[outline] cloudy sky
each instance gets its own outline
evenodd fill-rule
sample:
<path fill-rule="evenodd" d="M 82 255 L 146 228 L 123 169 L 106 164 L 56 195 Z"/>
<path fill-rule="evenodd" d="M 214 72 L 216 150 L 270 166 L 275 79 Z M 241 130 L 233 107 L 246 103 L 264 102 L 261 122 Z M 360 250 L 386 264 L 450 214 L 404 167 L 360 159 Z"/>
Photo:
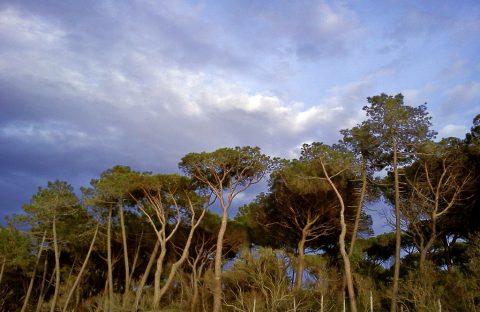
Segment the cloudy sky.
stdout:
<path fill-rule="evenodd" d="M 77 188 L 113 165 L 124 164 L 139 170 L 174 172 L 181 157 L 189 152 L 207 151 L 226 146 L 258 145 L 268 154 L 287 157 L 295 156 L 301 143 L 315 141 L 334 142 L 339 139 L 338 130 L 355 125 L 364 118 L 361 108 L 366 104 L 366 97 L 384 92 L 389 94 L 404 93 L 408 105 L 419 105 L 426 102 L 440 136 L 463 136 L 475 115 L 480 112 L 480 1 L 252 1 L 160 1 L 156 0 L 124 1 L 46 0 L 16 1 L 2 0 L 0 6 L 0 216 L 18 212 L 40 185 L 57 178 L 69 181 Z"/>

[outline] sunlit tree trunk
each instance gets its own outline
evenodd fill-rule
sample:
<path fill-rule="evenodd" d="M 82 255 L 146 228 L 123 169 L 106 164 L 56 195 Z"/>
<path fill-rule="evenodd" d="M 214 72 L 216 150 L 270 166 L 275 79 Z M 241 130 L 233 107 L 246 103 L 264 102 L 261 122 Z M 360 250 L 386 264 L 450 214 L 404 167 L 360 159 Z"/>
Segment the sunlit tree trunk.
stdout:
<path fill-rule="evenodd" d="M 0 270 L 0 284 L 1 286 L 1 282 L 3 278 L 3 275 L 6 263 L 6 258 L 4 257 L 2 257 L 2 264 Z"/>
<path fill-rule="evenodd" d="M 367 180 L 366 161 L 362 159 L 362 184 L 359 199 L 357 206 L 357 209 L 355 219 L 354 226 L 351 239 L 349 251 L 349 257 L 351 257 L 353 253 L 356 240 L 358 234 L 359 226 L 361 218 L 361 215 L 367 187 Z"/>
<path fill-rule="evenodd" d="M 148 263 L 137 290 L 137 294 L 136 295 L 134 311 L 138 311 L 138 306 L 140 301 L 143 290 L 151 270 L 155 262 L 156 256 L 160 247 L 160 241 L 158 240 L 157 239 L 154 249 L 151 254 Z"/>
<path fill-rule="evenodd" d="M 339 238 L 340 251 L 344 264 L 345 277 L 348 291 L 351 310 L 353 312 L 357 311 L 355 295 L 353 284 L 353 279 L 352 275 L 351 270 L 350 260 L 346 250 L 345 241 L 346 232 L 345 209 L 345 205 L 342 197 L 340 193 L 335 185 L 331 179 L 322 160 L 321 165 L 326 179 L 334 191 L 336 195 L 340 205 L 340 216 L 341 232 Z"/>
<path fill-rule="evenodd" d="M 112 208 L 110 205 L 109 210 L 107 224 L 107 267 L 108 273 L 107 271 L 108 277 L 107 275 L 108 293 L 109 293 L 108 298 L 108 311 L 111 312 L 112 310 L 112 306 L 114 298 L 113 279 L 113 272 L 112 257 L 111 240 L 111 236 L 112 214 Z"/>
<path fill-rule="evenodd" d="M 44 290 L 47 272 L 48 264 L 48 257 L 45 257 L 43 274 L 42 276 L 42 280 L 39 293 L 39 296 L 36 309 L 35 311 L 38 312 L 41 310 L 41 307 L 43 303 L 44 294 Z"/>
<path fill-rule="evenodd" d="M 304 228 L 303 232 L 302 230 L 302 235 L 297 247 L 298 251 L 297 264 L 294 290 L 298 290 L 301 288 L 302 284 L 303 275 L 305 264 L 305 245 L 307 237 L 307 233 Z"/>
<path fill-rule="evenodd" d="M 42 240 L 40 244 L 38 254 L 37 252 L 37 257 L 36 261 L 32 275 L 27 292 L 25 296 L 23 305 L 21 311 L 22 312 L 23 312 L 27 309 L 29 299 L 32 291 L 38 265 L 40 260 L 44 245 L 46 237 L 46 230 L 43 235 Z M 5 263 L 5 260 L 2 266 L 2 274 Z"/>
<path fill-rule="evenodd" d="M 124 220 L 124 214 L 123 207 L 121 202 L 119 202 L 118 207 L 120 219 L 121 233 L 122 237 L 123 251 L 124 258 L 125 280 L 125 295 L 123 299 L 123 304 L 125 304 L 125 301 L 130 290 L 129 280 L 130 276 L 129 267 L 128 248 L 127 243 L 127 239 Z"/>
<path fill-rule="evenodd" d="M 228 209 L 222 199 L 221 201 L 223 209 L 222 219 L 221 224 L 217 238 L 216 253 L 215 255 L 214 272 L 215 283 L 214 288 L 214 299 L 213 312 L 217 312 L 221 311 L 222 289 L 222 284 L 221 277 L 222 271 L 223 245 L 224 235 L 226 231 L 227 224 L 228 218 Z"/>
<path fill-rule="evenodd" d="M 59 252 L 57 235 L 56 226 L 56 215 L 54 215 L 53 218 L 53 223 L 52 227 L 53 235 L 54 248 L 55 262 L 55 289 L 51 305 L 50 312 L 54 312 L 55 311 L 56 303 L 58 297 L 61 280 L 60 279 L 60 252 Z"/>
<path fill-rule="evenodd" d="M 90 256 L 93 249 L 96 238 L 98 231 L 99 225 L 97 225 L 88 251 L 81 268 L 79 272 L 73 285 L 70 290 L 64 305 L 63 312 L 66 312 L 68 308 L 69 301 L 70 301 L 73 294 L 80 281 L 87 264 Z"/>

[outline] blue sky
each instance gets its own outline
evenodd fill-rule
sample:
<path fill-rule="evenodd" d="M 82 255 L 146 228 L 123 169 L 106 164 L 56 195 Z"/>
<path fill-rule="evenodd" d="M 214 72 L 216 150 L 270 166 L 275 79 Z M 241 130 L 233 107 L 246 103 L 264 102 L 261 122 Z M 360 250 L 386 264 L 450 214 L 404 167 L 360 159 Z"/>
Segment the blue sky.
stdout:
<path fill-rule="evenodd" d="M 384 92 L 390 94 L 403 93 L 409 106 L 427 103 L 439 136 L 463 136 L 480 110 L 480 3 L 476 1 L 148 1 L 6 1 L 0 7 L 0 214 L 16 213 L 37 188 L 56 178 L 67 180 L 77 187 L 88 184 L 89 180 L 113 165 L 124 164 L 139 170 L 176 172 L 178 160 L 187 153 L 237 145 L 258 145 L 268 154 L 286 157 L 295 157 L 302 143 L 316 141 L 332 143 L 339 139 L 338 130 L 353 126 L 364 118 L 361 108 L 366 104 L 366 97 Z"/>

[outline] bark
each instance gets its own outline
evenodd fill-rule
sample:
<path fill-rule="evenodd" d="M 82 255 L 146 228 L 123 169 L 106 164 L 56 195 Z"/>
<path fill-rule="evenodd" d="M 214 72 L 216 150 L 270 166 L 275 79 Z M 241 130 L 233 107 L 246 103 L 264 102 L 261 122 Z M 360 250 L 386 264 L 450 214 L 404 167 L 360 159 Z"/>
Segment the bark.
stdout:
<path fill-rule="evenodd" d="M 306 231 L 302 231 L 302 235 L 301 239 L 298 244 L 297 249 L 298 249 L 297 266 L 296 270 L 295 283 L 294 290 L 297 291 L 301 288 L 302 284 L 303 275 L 305 264 L 305 246 L 307 235 Z"/>
<path fill-rule="evenodd" d="M 129 293 L 130 288 L 129 281 L 130 283 L 129 276 L 130 278 L 129 265 L 128 250 L 126 233 L 124 221 L 124 215 L 122 203 L 120 202 L 118 205 L 118 207 L 120 218 L 121 231 L 123 248 L 124 261 L 125 275 L 125 294 Z M 123 306 L 125 303 L 126 295 L 125 297 L 124 295 Z"/>
<path fill-rule="evenodd" d="M 130 273 L 129 279 L 129 283 L 130 285 L 133 278 L 136 267 L 137 261 L 140 253 L 142 238 L 143 240 L 143 230 L 142 233 L 138 242 L 138 244 L 135 255 L 133 261 L 132 265 L 132 269 Z"/>
<path fill-rule="evenodd" d="M 58 245 L 57 235 L 56 228 L 56 216 L 54 215 L 53 219 L 53 223 L 52 227 L 54 244 L 55 264 L 55 289 L 54 293 L 50 310 L 50 312 L 54 312 L 55 311 L 56 303 L 58 297 L 60 285 L 60 255 Z"/>
<path fill-rule="evenodd" d="M 340 214 L 341 232 L 339 236 L 339 240 L 340 250 L 344 264 L 345 277 L 347 285 L 349 296 L 350 307 L 352 312 L 356 312 L 357 310 L 354 290 L 353 285 L 353 280 L 350 263 L 349 257 L 346 250 L 345 241 L 346 232 L 345 211 L 345 205 L 342 197 L 340 193 L 333 182 L 328 174 L 323 162 L 320 162 L 325 176 L 329 184 L 334 191 L 336 195 L 340 205 Z"/>
<path fill-rule="evenodd" d="M 108 277 L 107 275 L 108 293 L 109 291 L 108 299 L 109 297 L 108 304 L 108 311 L 111 312 L 112 310 L 112 304 L 114 299 L 113 284 L 113 274 L 112 261 L 111 238 L 111 234 L 112 212 L 112 207 L 109 207 L 109 210 L 107 224 L 107 267 L 108 273 L 107 271 Z"/>
<path fill-rule="evenodd" d="M 221 279 L 222 269 L 223 242 L 224 235 L 226 231 L 228 216 L 228 210 L 226 206 L 222 205 L 223 211 L 221 226 L 218 233 L 216 249 L 214 268 L 214 276 L 215 280 L 214 293 L 214 297 L 213 312 L 221 312 L 222 288 L 222 283 Z"/>
<path fill-rule="evenodd" d="M 184 262 L 187 258 L 189 253 L 190 247 L 193 237 L 195 230 L 202 220 L 206 210 L 203 210 L 201 215 L 198 220 L 194 224 L 194 214 L 192 220 L 192 225 L 186 242 L 182 252 L 181 256 L 172 266 L 166 281 L 165 280 L 164 286 L 160 289 L 159 296 L 158 300 L 160 301 L 167 291 L 172 283 L 176 273 L 178 269 Z"/>
<path fill-rule="evenodd" d="M 365 197 L 367 186 L 367 176 L 365 160 L 363 160 L 362 163 L 362 185 L 358 204 L 355 219 L 354 226 L 351 239 L 349 251 L 348 255 L 351 257 L 353 253 L 356 240 L 358 233 L 359 226 L 361 218 L 361 214 Z"/>
<path fill-rule="evenodd" d="M 157 309 L 159 305 L 160 301 L 160 293 L 161 289 L 160 285 L 161 281 L 161 276 L 163 272 L 163 264 L 166 254 L 166 242 L 163 238 L 163 240 L 160 240 L 160 254 L 158 258 L 157 257 L 157 262 L 156 269 L 154 277 L 154 294 L 153 303 L 154 309 Z"/>
<path fill-rule="evenodd" d="M 21 312 L 23 312 L 27 309 L 29 299 L 32 291 L 37 269 L 41 256 L 43 249 L 44 244 L 46 237 L 46 231 L 45 231 L 41 242 L 37 256 L 36 262 L 34 268 L 27 292 L 25 296 L 24 302 L 22 306 Z M 3 273 L 3 269 L 6 261 L 4 260 L 2 267 L 2 275 Z"/>
<path fill-rule="evenodd" d="M 156 258 L 156 256 L 160 247 L 160 242 L 158 239 L 157 241 L 151 255 L 148 263 L 137 290 L 137 294 L 136 295 L 134 311 L 138 311 L 138 306 L 141 298 L 142 292 L 154 263 Z"/>
<path fill-rule="evenodd" d="M 399 185 L 398 162 L 398 152 L 396 142 L 396 137 L 393 140 L 393 158 L 394 180 L 395 204 L 395 236 L 396 240 L 395 251 L 395 256 L 394 275 L 393 279 L 392 300 L 390 310 L 391 312 L 395 312 L 397 308 L 397 299 L 398 289 L 400 270 L 400 260 L 401 238 L 400 215 L 400 192 Z"/>
<path fill-rule="evenodd" d="M 97 225 L 88 251 L 84 261 L 76 279 L 71 289 L 70 290 L 65 303 L 64 305 L 63 312 L 66 312 L 68 307 L 69 301 L 70 301 L 73 294 L 80 281 L 87 264 L 90 256 L 93 249 L 96 238 L 98 231 L 99 225 Z"/>
<path fill-rule="evenodd" d="M 41 309 L 41 307 L 43 303 L 44 293 L 44 288 L 46 279 L 47 271 L 48 257 L 45 257 L 44 265 L 44 269 L 43 273 L 42 280 L 40 288 L 39 297 L 37 304 L 36 310 L 34 311 L 39 312 Z"/>
<path fill-rule="evenodd" d="M 3 261 L 2 259 L 2 265 L 0 269 L 0 284 L 1 286 L 1 282 L 3 277 L 4 270 L 6 263 L 6 258 L 4 257 L 2 257 Z"/>

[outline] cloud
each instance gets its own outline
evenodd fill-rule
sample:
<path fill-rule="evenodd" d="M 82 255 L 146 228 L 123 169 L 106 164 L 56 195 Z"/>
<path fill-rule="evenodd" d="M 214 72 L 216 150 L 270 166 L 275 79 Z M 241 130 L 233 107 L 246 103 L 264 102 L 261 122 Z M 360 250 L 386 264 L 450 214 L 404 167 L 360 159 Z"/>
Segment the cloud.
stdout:
<path fill-rule="evenodd" d="M 453 137 L 464 138 L 466 133 L 468 132 L 468 128 L 464 125 L 459 125 L 449 124 L 440 129 L 438 136 L 441 138 Z"/>
<path fill-rule="evenodd" d="M 253 91 L 209 70 L 207 65 L 201 69 L 181 62 L 170 55 L 173 51 L 156 54 L 148 40 L 141 46 L 125 47 L 132 34 L 126 33 L 126 38 L 116 40 L 115 48 L 108 48 L 106 43 L 100 44 L 108 49 L 109 59 L 104 58 L 105 51 L 91 55 L 87 47 L 92 41 L 82 38 L 77 27 L 69 28 L 65 22 L 21 11 L 12 7 L 0 11 L 0 42 L 6 43 L 0 49 L 0 98 L 6 106 L 5 115 L 0 118 L 0 142 L 4 148 L 0 153 L 2 184 L 25 177 L 26 183 L 65 178 L 78 186 L 87 182 L 86 175 L 94 176 L 116 164 L 127 164 L 139 170 L 174 172 L 179 159 L 187 153 L 238 145 L 258 145 L 270 154 L 289 158 L 300 142 L 312 139 L 312 134 L 323 128 L 323 139 L 335 142 L 338 128 L 349 124 L 348 112 L 341 97 L 326 98 L 313 105 L 288 101 L 267 91 Z M 183 51 L 200 48 L 197 41 L 186 39 L 185 46 L 173 48 Z M 183 19 L 168 24 L 183 30 Z M 333 20 L 322 26 L 328 31 L 329 24 L 341 23 L 332 16 Z M 18 37 L 10 34 L 16 28 L 20 29 Z M 118 17 L 122 12 L 111 13 Z M 21 187 L 17 182 L 12 187 Z"/>

